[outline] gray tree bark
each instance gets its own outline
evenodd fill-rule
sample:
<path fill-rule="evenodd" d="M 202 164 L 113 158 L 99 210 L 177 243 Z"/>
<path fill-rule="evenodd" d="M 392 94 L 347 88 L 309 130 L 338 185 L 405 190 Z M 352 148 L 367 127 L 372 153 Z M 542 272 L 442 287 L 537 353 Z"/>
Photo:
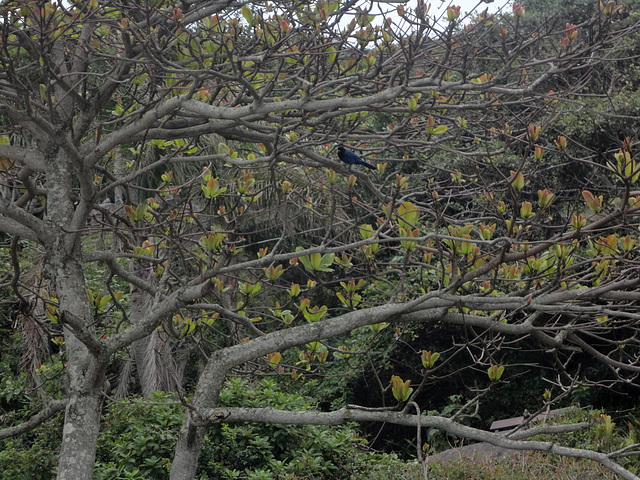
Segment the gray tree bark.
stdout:
<path fill-rule="evenodd" d="M 95 332 L 91 308 L 87 294 L 81 255 L 80 235 L 74 232 L 85 225 L 87 216 L 82 214 L 90 209 L 90 204 L 81 200 L 79 205 L 74 205 L 73 176 L 72 160 L 52 145 L 46 160 L 50 173 L 50 188 L 47 200 L 49 235 L 44 241 L 47 253 L 45 261 L 45 272 L 53 281 L 58 298 L 59 321 L 63 324 L 67 359 L 66 383 L 68 402 L 66 407 L 57 478 L 61 480 L 87 479 L 92 477 L 99 431 L 102 400 L 102 389 L 105 379 L 106 360 L 101 356 L 99 343 L 95 339 Z"/>

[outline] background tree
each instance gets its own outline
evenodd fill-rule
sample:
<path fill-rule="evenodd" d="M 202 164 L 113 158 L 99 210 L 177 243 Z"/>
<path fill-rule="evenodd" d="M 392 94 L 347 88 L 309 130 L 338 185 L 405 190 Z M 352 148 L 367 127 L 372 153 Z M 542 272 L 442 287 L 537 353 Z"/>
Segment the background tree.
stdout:
<path fill-rule="evenodd" d="M 506 16 L 479 15 L 463 25 L 459 7 L 450 7 L 437 22 L 424 3 L 374 15 L 373 4 L 355 8 L 330 1 L 309 4 L 249 2 L 239 10 L 232 2 L 184 1 L 179 8 L 163 1 L 134 3 L 90 1 L 68 6 L 36 1 L 3 3 L 0 106 L 3 122 L 1 223 L 9 265 L 3 285 L 13 293 L 16 307 L 50 337 L 59 361 L 37 366 L 48 402 L 32 419 L 1 431 L 0 438 L 20 434 L 65 409 L 57 478 L 91 478 L 102 409 L 119 377 L 118 394 L 127 393 L 126 354 L 132 347 L 142 393 L 175 388 L 186 411 L 171 466 L 171 478 L 194 478 L 206 432 L 213 423 L 250 421 L 331 425 L 348 421 L 374 421 L 433 428 L 503 446 L 593 459 L 626 478 L 636 478 L 606 454 L 520 439 L 554 427 L 542 427 L 504 438 L 457 422 L 509 376 L 506 351 L 531 344 L 557 369 L 539 409 L 547 408 L 581 385 L 635 384 L 638 372 L 636 242 L 638 201 L 633 189 L 639 175 L 632 138 L 604 147 L 601 161 L 560 133 L 548 134 L 563 109 L 571 109 L 590 75 L 615 61 L 616 48 L 637 28 L 633 21 L 621 22 L 622 8 L 611 1 L 580 24 L 523 26 L 525 9 L 517 3 Z M 346 407 L 323 413 L 218 406 L 223 384 L 233 374 L 284 373 L 295 379 L 320 372 L 325 363 L 366 355 L 368 345 L 392 331 L 401 340 L 405 326 L 439 324 L 452 326 L 453 340 L 445 352 L 435 352 L 424 337 L 414 356 L 416 377 L 379 377 L 382 409 Z M 449 361 L 467 354 L 466 368 L 476 372 L 477 392 L 451 417 L 420 415 L 418 404 Z M 585 182 L 578 192 L 549 190 L 543 164 L 550 154 L 594 169 L 611 184 L 606 196 Z M 338 163 L 333 143 L 346 144 L 378 167 L 374 174 Z M 594 377 L 580 370 L 579 358 L 591 357 L 606 367 Z"/>

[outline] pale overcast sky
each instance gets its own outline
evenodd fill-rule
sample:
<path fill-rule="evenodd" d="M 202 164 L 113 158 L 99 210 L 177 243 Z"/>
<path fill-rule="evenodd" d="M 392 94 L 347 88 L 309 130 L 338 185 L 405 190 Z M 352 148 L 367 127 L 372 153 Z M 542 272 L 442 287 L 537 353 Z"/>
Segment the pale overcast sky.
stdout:
<path fill-rule="evenodd" d="M 444 14 L 448 6 L 461 6 L 461 17 L 466 13 L 471 12 L 474 8 L 479 13 L 488 8 L 489 13 L 494 13 L 504 7 L 510 9 L 514 0 L 495 0 L 490 3 L 480 2 L 476 0 L 425 0 L 425 3 L 432 4 L 428 14 L 432 17 L 435 15 L 440 16 Z M 402 2 L 377 2 L 379 9 L 395 17 L 396 8 L 399 4 L 404 3 L 405 8 L 413 8 L 417 5 L 417 0 L 409 0 L 407 3 Z"/>
<path fill-rule="evenodd" d="M 492 3 L 479 2 L 475 0 L 469 0 L 445 1 L 436 0 L 429 2 L 432 6 L 430 11 L 433 15 L 434 12 L 444 12 L 449 5 L 461 6 L 461 14 L 464 12 L 469 12 L 476 7 L 477 12 L 481 12 L 488 8 L 489 13 L 494 13 L 506 5 L 509 9 L 513 1 L 497 0 L 490 2 Z M 415 1 L 411 1 L 410 4 L 415 5 Z"/>

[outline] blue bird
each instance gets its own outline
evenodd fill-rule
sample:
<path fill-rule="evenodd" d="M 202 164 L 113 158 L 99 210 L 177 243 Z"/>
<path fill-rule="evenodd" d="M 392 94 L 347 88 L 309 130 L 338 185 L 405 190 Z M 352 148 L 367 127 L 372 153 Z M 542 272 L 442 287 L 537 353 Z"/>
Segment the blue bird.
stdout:
<path fill-rule="evenodd" d="M 341 146 L 338 146 L 338 156 L 340 160 L 348 165 L 362 165 L 372 170 L 376 170 L 375 166 L 365 161 L 356 154 L 348 150 Z"/>

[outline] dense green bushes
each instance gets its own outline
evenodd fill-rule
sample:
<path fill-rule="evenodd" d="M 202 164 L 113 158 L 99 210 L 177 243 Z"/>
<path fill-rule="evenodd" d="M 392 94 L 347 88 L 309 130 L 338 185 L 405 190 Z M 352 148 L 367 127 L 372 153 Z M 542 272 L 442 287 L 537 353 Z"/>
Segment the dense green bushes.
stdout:
<path fill-rule="evenodd" d="M 199 474 L 201 478 L 238 479 L 254 480 L 279 478 L 284 479 L 302 478 L 313 479 L 387 478 L 385 471 L 400 468 L 400 462 L 393 456 L 361 453 L 365 442 L 360 439 L 354 426 L 347 425 L 339 427 L 248 424 L 230 425 L 223 424 L 212 428 L 206 438 L 200 463 Z M 94 480 L 138 479 L 152 480 L 166 478 L 170 468 L 178 430 L 181 424 L 184 408 L 173 395 L 158 392 L 149 400 L 134 399 L 110 403 L 106 409 L 99 438 Z M 56 427 L 37 428 L 29 437 L 0 443 L 0 468 L 3 480 L 54 479 L 61 424 L 60 418 L 56 423 Z M 312 410 L 314 407 L 310 399 L 294 393 L 284 393 L 273 380 L 266 379 L 253 384 L 245 380 L 231 380 L 220 398 L 225 405 L 269 407 L 292 410 Z"/>

